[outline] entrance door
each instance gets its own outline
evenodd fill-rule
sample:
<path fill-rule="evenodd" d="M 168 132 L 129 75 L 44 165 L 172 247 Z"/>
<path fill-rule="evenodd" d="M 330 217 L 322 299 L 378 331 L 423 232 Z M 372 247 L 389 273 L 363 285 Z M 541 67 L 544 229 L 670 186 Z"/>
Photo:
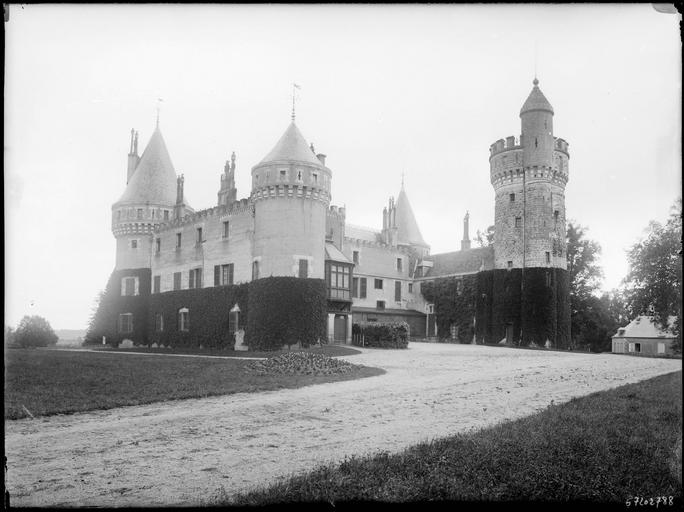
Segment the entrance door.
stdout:
<path fill-rule="evenodd" d="M 334 321 L 334 343 L 346 343 L 346 316 L 340 315 L 336 315 Z"/>

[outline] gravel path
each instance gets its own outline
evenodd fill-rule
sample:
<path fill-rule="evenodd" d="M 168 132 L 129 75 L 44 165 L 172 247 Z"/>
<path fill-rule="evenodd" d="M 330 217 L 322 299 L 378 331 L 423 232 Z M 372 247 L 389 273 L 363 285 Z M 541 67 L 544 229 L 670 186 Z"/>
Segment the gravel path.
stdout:
<path fill-rule="evenodd" d="M 108 506 L 203 505 L 218 493 L 229 494 L 312 468 L 317 464 L 344 459 L 346 455 L 399 450 L 412 444 L 534 413 L 549 404 L 682 369 L 682 361 L 612 355 L 597 355 L 510 349 L 495 347 L 414 343 L 405 351 L 363 350 L 363 354 L 344 357 L 351 362 L 385 368 L 386 375 L 351 381 L 252 394 L 243 393 L 226 396 L 119 408 L 114 410 L 6 422 L 7 485 L 13 506 Z"/>

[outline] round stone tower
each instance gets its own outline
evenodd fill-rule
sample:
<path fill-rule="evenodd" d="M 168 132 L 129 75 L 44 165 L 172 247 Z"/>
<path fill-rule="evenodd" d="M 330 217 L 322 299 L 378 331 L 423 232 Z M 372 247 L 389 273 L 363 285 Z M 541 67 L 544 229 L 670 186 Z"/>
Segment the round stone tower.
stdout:
<path fill-rule="evenodd" d="M 314 153 L 313 146 L 309 146 L 293 121 L 272 150 L 261 162 L 252 168 L 252 187 L 251 198 L 254 208 L 253 278 L 273 276 L 298 276 L 324 279 L 326 211 L 330 202 L 331 171 L 325 166 L 325 155 Z"/>
<path fill-rule="evenodd" d="M 176 174 L 158 125 L 141 157 L 137 153 L 137 133 L 132 132 L 131 146 L 128 158 L 128 173 L 127 186 L 122 196 L 112 207 L 112 230 L 117 242 L 115 270 L 151 268 L 150 260 L 153 228 L 158 225 L 173 218 L 177 189 Z"/>
<path fill-rule="evenodd" d="M 490 146 L 490 178 L 495 191 L 495 232 L 494 239 L 495 269 L 541 267 L 568 268 L 565 247 L 565 186 L 568 180 L 568 144 L 564 140 L 553 136 L 553 108 L 538 87 L 538 81 L 535 77 L 532 90 L 520 112 L 522 133 L 519 138 L 512 136 L 497 141 Z"/>

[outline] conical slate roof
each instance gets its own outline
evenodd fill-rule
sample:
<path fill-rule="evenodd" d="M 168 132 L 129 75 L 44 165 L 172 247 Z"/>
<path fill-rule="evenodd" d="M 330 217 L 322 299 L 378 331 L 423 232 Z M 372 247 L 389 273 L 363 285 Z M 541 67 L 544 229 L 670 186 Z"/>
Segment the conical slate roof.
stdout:
<path fill-rule="evenodd" d="M 321 162 L 314 154 L 299 130 L 293 121 L 271 151 L 262 160 L 259 165 L 270 162 L 281 161 L 297 161 L 304 162 L 321 166 Z"/>
<path fill-rule="evenodd" d="M 161 133 L 157 126 L 143 153 L 134 173 L 118 203 L 135 204 L 143 204 L 147 203 L 173 206 L 176 202 L 176 174 Z"/>
<path fill-rule="evenodd" d="M 404 244 L 427 245 L 423 239 L 413 212 L 408 200 L 407 196 L 402 185 L 401 190 L 397 199 L 396 208 L 397 243 Z"/>
<path fill-rule="evenodd" d="M 538 86 L 539 81 L 535 78 L 533 82 L 534 86 L 527 99 L 521 109 L 520 113 L 521 115 L 525 112 L 535 110 L 545 110 L 554 113 L 553 108 Z"/>

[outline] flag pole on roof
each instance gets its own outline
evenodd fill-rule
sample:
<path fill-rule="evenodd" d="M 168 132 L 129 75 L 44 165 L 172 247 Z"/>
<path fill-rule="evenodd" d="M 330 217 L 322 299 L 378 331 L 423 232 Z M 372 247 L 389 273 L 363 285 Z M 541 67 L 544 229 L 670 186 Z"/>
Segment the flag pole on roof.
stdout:
<path fill-rule="evenodd" d="M 295 120 L 295 90 L 297 89 L 301 89 L 301 87 L 297 84 L 293 82 L 292 85 L 293 85 L 292 96 L 292 111 L 291 118 L 294 123 Z"/>
<path fill-rule="evenodd" d="M 156 111 L 157 109 L 156 123 L 156 127 L 159 128 L 160 109 L 160 105 L 163 100 L 160 98 L 158 98 L 157 100 L 157 104 Z"/>

